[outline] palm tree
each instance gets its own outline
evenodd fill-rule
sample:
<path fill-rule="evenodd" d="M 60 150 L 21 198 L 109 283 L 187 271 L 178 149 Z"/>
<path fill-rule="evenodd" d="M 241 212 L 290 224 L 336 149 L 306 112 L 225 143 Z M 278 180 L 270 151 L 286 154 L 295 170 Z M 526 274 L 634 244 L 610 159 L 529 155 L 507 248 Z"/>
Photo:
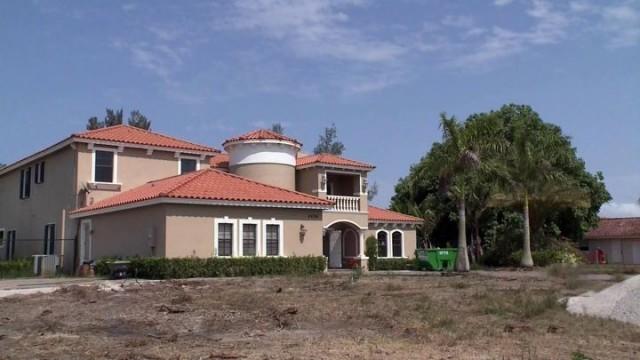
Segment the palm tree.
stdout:
<path fill-rule="evenodd" d="M 480 166 L 480 142 L 476 132 L 460 123 L 453 117 L 447 118 L 446 114 L 442 112 L 440 122 L 443 139 L 443 148 L 436 158 L 436 167 L 439 171 L 440 184 L 441 190 L 447 193 L 456 203 L 458 215 L 458 255 L 456 265 L 456 271 L 469 271 L 470 267 L 467 249 L 466 226 L 466 202 L 469 192 L 471 179 L 474 173 Z"/>
<path fill-rule="evenodd" d="M 495 202 L 503 204 L 517 204 L 521 207 L 524 220 L 523 253 L 521 261 L 521 266 L 530 267 L 534 265 L 531 252 L 531 229 L 530 208 L 531 204 L 549 204 L 562 205 L 585 206 L 586 197 L 582 191 L 577 185 L 569 183 L 567 177 L 556 165 L 563 161 L 566 138 L 554 136 L 530 136 L 533 127 L 537 123 L 526 117 L 513 122 L 512 144 L 506 154 L 504 171 L 507 176 L 503 177 L 506 194 L 500 194 L 495 197 Z"/>

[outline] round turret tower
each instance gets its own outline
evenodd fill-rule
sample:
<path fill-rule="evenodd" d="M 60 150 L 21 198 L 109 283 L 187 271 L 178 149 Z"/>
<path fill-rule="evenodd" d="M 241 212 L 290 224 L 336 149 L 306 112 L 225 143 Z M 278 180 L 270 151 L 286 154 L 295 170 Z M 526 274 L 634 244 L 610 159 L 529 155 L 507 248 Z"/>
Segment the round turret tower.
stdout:
<path fill-rule="evenodd" d="M 291 190 L 296 190 L 295 175 L 295 170 L 297 154 L 302 145 L 296 140 L 269 130 L 257 130 L 240 136 L 226 140 L 223 144 L 224 149 L 229 155 L 229 172 L 263 183 Z"/>

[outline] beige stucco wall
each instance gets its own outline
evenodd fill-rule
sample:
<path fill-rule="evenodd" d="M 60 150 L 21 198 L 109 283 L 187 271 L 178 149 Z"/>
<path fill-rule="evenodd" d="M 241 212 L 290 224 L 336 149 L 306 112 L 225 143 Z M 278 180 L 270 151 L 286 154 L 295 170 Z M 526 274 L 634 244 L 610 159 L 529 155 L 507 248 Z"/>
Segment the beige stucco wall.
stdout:
<path fill-rule="evenodd" d="M 211 257 L 214 253 L 214 219 L 227 216 L 231 219 L 240 219 L 269 220 L 273 218 L 284 222 L 283 244 L 284 256 L 322 255 L 322 231 L 321 210 L 266 208 L 232 207 L 194 205 L 167 205 L 166 234 L 166 256 L 171 257 L 196 256 L 201 257 Z M 304 225 L 306 232 L 304 240 L 300 240 L 300 225 Z"/>
<path fill-rule="evenodd" d="M 341 222 L 349 222 L 354 223 L 360 228 L 366 229 L 368 226 L 368 213 L 364 212 L 345 212 L 323 211 L 323 226 L 327 227 L 334 223 Z"/>
<path fill-rule="evenodd" d="M 237 165 L 230 168 L 230 172 L 259 182 L 291 190 L 296 190 L 296 184 L 295 167 L 290 165 L 280 164 L 262 164 L 249 164 Z"/>
<path fill-rule="evenodd" d="M 326 197 L 324 193 L 319 193 L 318 191 L 320 187 L 320 174 L 324 172 L 324 170 L 320 168 L 314 167 L 298 170 L 296 172 L 296 190 L 300 192 L 322 197 Z"/>
<path fill-rule="evenodd" d="M 75 151 L 69 146 L 29 164 L 0 176 L 0 228 L 7 230 L 16 230 L 16 242 L 15 257 L 29 257 L 34 254 L 42 254 L 44 250 L 44 225 L 51 223 L 55 224 L 56 234 L 56 239 L 73 239 L 76 232 L 76 223 L 63 214 L 63 210 L 71 211 L 76 201 L 74 184 L 75 172 Z M 31 194 L 29 199 L 19 199 L 20 171 L 31 166 Z M 73 250 L 74 242 L 70 240 L 59 241 L 55 245 L 55 254 L 67 254 L 63 261 L 70 264 L 73 260 Z M 34 183 L 35 173 L 35 163 L 45 161 L 45 179 L 43 184 Z M 0 259 L 5 259 L 6 245 L 0 249 Z"/>
<path fill-rule="evenodd" d="M 415 258 L 416 242 L 416 231 L 414 225 L 383 224 L 373 224 L 373 223 L 369 225 L 369 230 L 366 231 L 365 236 L 366 238 L 370 236 L 376 236 L 377 231 L 382 229 L 389 231 L 389 242 L 391 239 L 391 233 L 396 230 L 400 230 L 403 234 L 404 246 L 404 256 L 408 258 Z"/>
<path fill-rule="evenodd" d="M 149 156 L 146 149 L 133 148 L 125 146 L 122 152 L 117 153 L 117 174 L 116 182 L 122 185 L 120 191 L 125 191 L 144 184 L 152 180 L 156 180 L 180 174 L 179 173 L 179 160 L 175 155 L 175 151 L 164 151 L 154 150 Z M 78 174 L 77 179 L 78 189 L 84 188 L 86 184 L 92 181 L 92 153 L 87 144 L 77 144 L 78 154 Z M 119 193 L 119 191 L 101 190 L 93 189 L 87 196 L 87 204 L 101 200 Z M 209 167 L 208 161 L 209 157 L 200 161 L 200 169 Z"/>
<path fill-rule="evenodd" d="M 144 207 L 89 217 L 93 231 L 92 236 L 92 258 L 97 259 L 107 256 L 127 257 L 136 256 L 164 256 L 166 247 L 165 240 L 165 208 L 161 205 Z"/>

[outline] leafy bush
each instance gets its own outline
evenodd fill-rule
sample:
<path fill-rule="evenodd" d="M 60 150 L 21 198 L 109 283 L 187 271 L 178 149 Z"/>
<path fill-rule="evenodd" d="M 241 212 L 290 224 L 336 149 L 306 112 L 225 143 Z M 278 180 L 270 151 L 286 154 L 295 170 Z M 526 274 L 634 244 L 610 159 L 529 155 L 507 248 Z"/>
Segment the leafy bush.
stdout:
<path fill-rule="evenodd" d="M 130 275 L 141 278 L 154 279 L 168 279 L 202 277 L 258 276 L 263 275 L 305 275 L 323 272 L 326 267 L 326 258 L 322 256 L 306 256 L 304 257 L 263 257 L 241 258 L 134 258 L 126 259 L 130 262 L 129 267 Z M 101 260 L 97 262 L 96 271 L 99 275 L 108 275 L 109 271 L 107 263 L 113 259 Z"/>
<path fill-rule="evenodd" d="M 404 270 L 413 269 L 416 261 L 402 258 L 390 259 L 383 258 L 381 259 L 377 259 L 374 270 L 370 266 L 370 270 L 379 271 Z"/>
<path fill-rule="evenodd" d="M 533 251 L 532 256 L 535 265 L 543 267 L 555 264 L 568 264 L 573 265 L 582 263 L 582 258 L 573 251 L 565 248 L 557 248 L 555 249 L 549 249 Z M 513 253 L 511 257 L 511 263 L 514 265 L 518 265 L 522 256 L 522 251 L 520 250 Z"/>
<path fill-rule="evenodd" d="M 378 243 L 376 237 L 372 236 L 368 236 L 365 242 L 365 254 L 368 258 L 368 266 L 369 270 L 375 270 L 376 266 L 377 259 Z"/>
<path fill-rule="evenodd" d="M 27 277 L 34 276 L 33 271 L 33 261 L 30 257 L 26 259 L 19 259 L 7 261 L 0 261 L 0 278 L 6 278 Z"/>

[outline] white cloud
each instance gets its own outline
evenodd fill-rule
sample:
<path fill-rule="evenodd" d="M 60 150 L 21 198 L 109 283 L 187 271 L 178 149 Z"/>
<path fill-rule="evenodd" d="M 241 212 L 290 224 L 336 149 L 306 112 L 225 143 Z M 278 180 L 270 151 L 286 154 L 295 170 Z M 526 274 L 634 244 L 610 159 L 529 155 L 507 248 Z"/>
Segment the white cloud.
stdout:
<path fill-rule="evenodd" d="M 396 60 L 408 50 L 400 45 L 391 41 L 378 39 L 368 36 L 354 26 L 350 26 L 350 17 L 340 9 L 351 6 L 361 5 L 363 1 L 353 0 L 239 0 L 234 3 L 231 15 L 221 22 L 216 23 L 216 27 L 220 28 L 256 31 L 271 38 L 282 42 L 298 56 L 309 58 L 322 57 L 351 61 L 368 62 L 386 62 Z"/>
<path fill-rule="evenodd" d="M 511 4 L 513 0 L 494 0 L 494 5 L 499 7 L 504 6 Z"/>
<path fill-rule="evenodd" d="M 150 72 L 158 77 L 166 83 L 172 83 L 172 75 L 181 68 L 183 61 L 183 56 L 186 50 L 173 48 L 165 44 L 152 44 L 145 42 L 132 43 L 123 41 L 114 41 L 113 46 L 118 49 L 128 50 L 134 65 Z"/>
<path fill-rule="evenodd" d="M 441 21 L 443 25 L 447 26 L 463 28 L 469 28 L 474 25 L 474 21 L 471 16 L 461 15 L 457 16 L 449 15 L 444 17 L 442 21 Z"/>
<path fill-rule="evenodd" d="M 622 203 L 610 202 L 602 206 L 599 215 L 602 217 L 640 217 L 640 205 L 636 203 Z"/>
<path fill-rule="evenodd" d="M 603 26 L 604 30 L 611 36 L 610 43 L 611 47 L 630 47 L 640 43 L 640 10 L 634 8 L 629 5 L 621 5 L 617 6 L 611 6 L 603 8 L 602 12 Z"/>
<path fill-rule="evenodd" d="M 121 6 L 121 7 L 124 12 L 129 12 L 133 11 L 137 8 L 137 4 L 133 3 L 126 3 Z"/>

